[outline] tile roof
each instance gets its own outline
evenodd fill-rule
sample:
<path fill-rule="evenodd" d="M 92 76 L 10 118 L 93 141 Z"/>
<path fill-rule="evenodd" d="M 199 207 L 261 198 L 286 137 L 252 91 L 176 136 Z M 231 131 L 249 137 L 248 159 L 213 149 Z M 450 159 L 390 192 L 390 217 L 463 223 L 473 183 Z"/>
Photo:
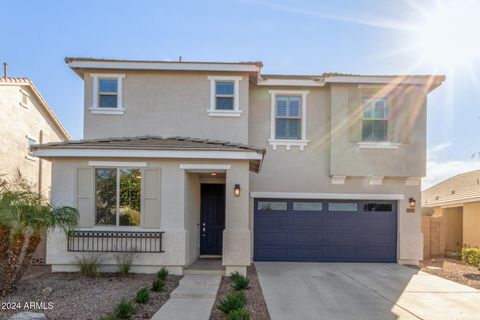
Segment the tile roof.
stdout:
<path fill-rule="evenodd" d="M 4 84 L 5 85 L 16 85 L 29 86 L 33 92 L 40 102 L 40 104 L 43 108 L 47 115 L 60 132 L 64 137 L 65 139 L 70 140 L 71 138 L 67 131 L 56 116 L 51 108 L 43 97 L 38 90 L 34 84 L 33 81 L 28 78 L 0 77 L 0 85 Z"/>
<path fill-rule="evenodd" d="M 422 192 L 422 206 L 427 207 L 434 207 L 438 206 L 460 204 L 471 201 L 480 201 L 480 170 L 477 170 L 457 175 L 441 182 L 438 184 Z"/>
<path fill-rule="evenodd" d="M 74 141 L 56 142 L 31 146 L 32 150 L 47 149 L 128 149 L 151 150 L 183 150 L 187 149 L 194 150 L 233 151 L 250 151 L 262 154 L 266 153 L 265 149 L 247 145 L 225 141 L 202 139 L 187 137 L 171 137 L 147 136 L 139 136 L 135 137 L 128 137 L 93 139 L 78 140 Z"/>

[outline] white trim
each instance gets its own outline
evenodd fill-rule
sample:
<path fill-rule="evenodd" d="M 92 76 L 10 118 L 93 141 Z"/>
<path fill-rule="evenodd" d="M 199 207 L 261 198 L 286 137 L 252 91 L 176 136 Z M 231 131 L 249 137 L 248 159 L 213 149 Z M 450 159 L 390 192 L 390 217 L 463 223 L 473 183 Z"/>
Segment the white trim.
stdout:
<path fill-rule="evenodd" d="M 306 87 L 304 86 L 311 87 L 322 87 L 326 84 L 323 80 L 319 79 L 283 79 L 277 79 L 259 78 L 257 81 L 257 85 L 260 86 L 299 86 Z"/>
<path fill-rule="evenodd" d="M 382 185 L 383 183 L 384 176 L 370 176 L 368 179 L 369 186 L 370 185 Z"/>
<path fill-rule="evenodd" d="M 278 146 L 286 146 L 286 150 L 290 150 L 292 146 L 298 146 L 302 152 L 309 141 L 306 138 L 306 128 L 307 106 L 307 101 L 306 97 L 310 92 L 307 90 L 270 90 L 268 91 L 271 96 L 271 108 L 270 131 L 270 139 L 268 139 L 269 144 L 271 145 L 273 150 L 276 150 Z M 276 139 L 275 135 L 276 103 L 276 95 L 300 95 L 302 99 L 301 124 L 301 139 L 296 140 L 284 139 Z"/>
<path fill-rule="evenodd" d="M 119 69 L 126 70 L 124 69 L 145 70 L 165 70 L 194 71 L 221 71 L 244 72 L 260 72 L 260 67 L 255 64 L 220 63 L 203 63 L 169 62 L 158 62 L 124 61 L 85 61 L 72 59 L 68 64 L 71 68 L 85 68 L 108 69 Z"/>
<path fill-rule="evenodd" d="M 29 155 L 25 155 L 25 159 L 35 162 L 38 161 L 35 159 L 38 159 Z"/>
<path fill-rule="evenodd" d="M 368 194 L 346 193 L 304 193 L 282 192 L 251 192 L 249 197 L 256 198 L 277 198 L 300 199 L 329 199 L 352 200 L 404 200 L 406 195 L 402 194 Z"/>
<path fill-rule="evenodd" d="M 338 82 L 339 83 L 347 83 L 370 84 L 405 84 L 418 85 L 427 84 L 438 85 L 442 83 L 441 77 L 437 76 L 425 76 L 421 77 L 417 76 L 329 76 L 325 78 L 325 82 L 332 83 Z"/>
<path fill-rule="evenodd" d="M 92 108 L 94 107 L 90 108 L 92 114 L 96 114 L 113 115 L 123 115 L 125 111 L 125 109 L 121 108 Z"/>
<path fill-rule="evenodd" d="M 303 151 L 305 146 L 308 144 L 309 140 L 291 140 L 287 139 L 283 140 L 277 139 L 268 139 L 269 144 L 271 145 L 273 150 L 277 150 L 277 146 L 285 146 L 286 150 L 290 150 L 292 145 L 293 146 L 298 146 L 301 152 L 302 151 Z"/>
<path fill-rule="evenodd" d="M 227 164 L 181 164 L 180 163 L 179 168 L 183 170 L 229 170 L 231 169 L 231 165 Z"/>
<path fill-rule="evenodd" d="M 262 155 L 256 152 L 234 151 L 196 151 L 174 150 L 135 150 L 101 149 L 67 149 L 61 148 L 59 149 L 41 149 L 33 152 L 34 155 L 38 157 L 115 157 L 138 158 L 171 158 L 216 159 L 257 160 L 262 160 Z"/>
<path fill-rule="evenodd" d="M 399 149 L 402 144 L 401 143 L 385 142 L 359 142 L 358 144 L 359 148 L 364 149 Z"/>
<path fill-rule="evenodd" d="M 206 111 L 208 112 L 209 116 L 216 117 L 239 117 L 241 116 L 243 112 L 239 110 L 240 111 L 230 110 L 210 110 L 210 109 Z"/>
<path fill-rule="evenodd" d="M 87 166 L 96 167 L 143 167 L 147 167 L 147 163 L 145 162 L 124 162 L 104 161 L 89 161 Z"/>
<path fill-rule="evenodd" d="M 125 74 L 105 73 L 91 73 L 90 75 L 93 79 L 93 86 L 92 106 L 90 109 L 92 113 L 97 114 L 110 114 L 121 115 L 124 113 L 123 102 L 123 80 L 126 76 Z M 117 79 L 117 108 L 103 108 L 98 106 L 98 100 L 99 90 L 98 85 L 99 79 Z"/>
<path fill-rule="evenodd" d="M 244 79 L 243 77 L 233 76 L 208 76 L 207 78 L 210 82 L 210 105 L 208 111 L 209 116 L 222 117 L 240 117 L 242 112 L 240 109 L 240 86 L 239 82 Z M 215 85 L 217 81 L 234 81 L 234 101 L 233 110 L 217 110 L 216 107 L 216 85 Z"/>
<path fill-rule="evenodd" d="M 331 184 L 345 184 L 346 176 L 341 176 L 335 175 L 337 176 L 331 176 Z"/>
<path fill-rule="evenodd" d="M 30 95 L 27 91 L 22 89 L 21 87 L 19 90 L 21 94 L 26 95 L 28 97 L 30 97 Z"/>
<path fill-rule="evenodd" d="M 408 177 L 405 182 L 405 185 L 408 186 L 416 186 L 420 185 L 421 181 L 421 177 Z"/>

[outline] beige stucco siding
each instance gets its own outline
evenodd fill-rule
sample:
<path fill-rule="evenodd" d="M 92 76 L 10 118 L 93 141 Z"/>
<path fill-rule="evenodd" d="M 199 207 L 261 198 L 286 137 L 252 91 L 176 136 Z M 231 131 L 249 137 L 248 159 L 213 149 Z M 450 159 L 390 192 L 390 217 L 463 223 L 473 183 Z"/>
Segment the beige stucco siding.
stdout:
<path fill-rule="evenodd" d="M 50 197 L 51 173 L 51 166 L 49 161 L 32 158 L 27 157 L 28 153 L 28 149 L 26 135 L 39 142 L 52 142 L 64 140 L 63 136 L 59 132 L 54 124 L 52 123 L 35 96 L 28 86 L 10 85 L 0 85 L 0 121 L 2 124 L 0 127 L 0 136 L 2 139 L 0 146 L 0 174 L 12 175 L 18 167 L 21 173 L 38 188 L 40 185 L 40 190 L 45 196 Z M 26 108 L 20 105 L 22 98 L 21 88 L 28 94 L 27 104 Z"/>
<path fill-rule="evenodd" d="M 144 135 L 152 135 L 168 137 L 181 136 L 247 143 L 248 135 L 249 76 L 245 73 L 166 72 L 116 71 L 114 72 L 126 75 L 123 81 L 123 106 L 126 112 L 122 115 L 105 115 L 95 114 L 91 112 L 93 97 L 93 79 L 90 73 L 85 73 L 84 134 L 85 138 L 124 137 Z M 210 81 L 207 77 L 217 75 L 243 77 L 239 84 L 239 102 L 242 113 L 240 117 L 210 117 L 207 111 L 210 107 Z M 102 70 L 96 73 L 114 73 Z"/>
<path fill-rule="evenodd" d="M 473 203 L 466 203 L 463 208 L 463 243 L 470 247 L 480 247 L 480 202 L 475 202 Z"/>

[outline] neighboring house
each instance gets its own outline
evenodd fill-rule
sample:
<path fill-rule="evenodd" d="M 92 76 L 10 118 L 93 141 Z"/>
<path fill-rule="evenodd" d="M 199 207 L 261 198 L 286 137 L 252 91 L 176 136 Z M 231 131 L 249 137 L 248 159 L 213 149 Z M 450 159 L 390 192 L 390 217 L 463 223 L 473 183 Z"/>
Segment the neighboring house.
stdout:
<path fill-rule="evenodd" d="M 51 163 L 34 156 L 29 148 L 33 144 L 70 140 L 70 137 L 31 80 L 24 78 L 18 78 L 2 77 L 0 81 L 0 135 L 2 142 L 0 146 L 0 173 L 3 178 L 12 179 L 18 169 L 24 177 L 34 185 L 35 189 L 46 197 L 50 199 L 51 171 Z M 43 242 L 35 255 L 36 261 L 43 262 L 45 254 L 45 246 Z"/>
<path fill-rule="evenodd" d="M 444 81 L 444 76 L 368 76 L 329 73 L 317 76 L 269 75 L 261 74 L 262 64 L 257 62 L 229 63 L 104 60 L 84 58 L 67 58 L 66 63 L 83 79 L 85 90 L 84 123 L 85 140 L 41 145 L 32 148 L 35 155 L 53 161 L 52 199 L 55 204 L 76 206 L 80 212 L 80 226 L 67 243 L 59 233 L 53 234 L 48 243 L 48 261 L 55 271 L 77 270 L 78 252 L 137 251 L 132 270 L 139 272 L 153 272 L 165 264 L 172 272 L 180 274 L 199 257 L 221 256 L 227 274 L 233 271 L 245 272 L 251 261 L 323 261 L 418 263 L 422 258 L 421 214 L 415 199 L 420 199 L 420 178 L 426 175 L 426 95 Z M 116 265 L 115 254 L 106 255 L 105 264 Z"/>
<path fill-rule="evenodd" d="M 462 247 L 480 247 L 480 170 L 477 170 L 457 175 L 439 183 L 436 185 L 422 192 L 422 200 L 421 202 L 424 214 L 423 220 L 423 225 L 425 237 L 425 258 L 447 255 L 451 253 L 458 253 Z"/>

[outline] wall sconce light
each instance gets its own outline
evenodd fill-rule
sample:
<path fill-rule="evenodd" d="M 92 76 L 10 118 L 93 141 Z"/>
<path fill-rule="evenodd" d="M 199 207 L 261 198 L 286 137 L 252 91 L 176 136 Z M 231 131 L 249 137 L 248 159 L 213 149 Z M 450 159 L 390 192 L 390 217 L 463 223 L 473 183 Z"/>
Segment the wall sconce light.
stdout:
<path fill-rule="evenodd" d="M 234 189 L 234 196 L 238 197 L 239 195 L 240 197 L 240 184 L 235 184 Z"/>
<path fill-rule="evenodd" d="M 415 208 L 416 206 L 416 200 L 412 197 L 410 197 L 409 200 L 409 204 L 410 208 Z"/>

